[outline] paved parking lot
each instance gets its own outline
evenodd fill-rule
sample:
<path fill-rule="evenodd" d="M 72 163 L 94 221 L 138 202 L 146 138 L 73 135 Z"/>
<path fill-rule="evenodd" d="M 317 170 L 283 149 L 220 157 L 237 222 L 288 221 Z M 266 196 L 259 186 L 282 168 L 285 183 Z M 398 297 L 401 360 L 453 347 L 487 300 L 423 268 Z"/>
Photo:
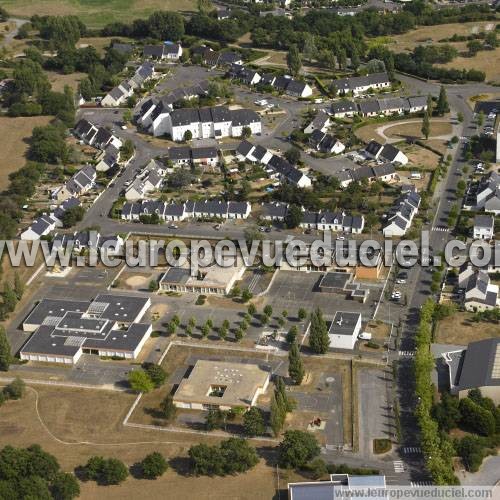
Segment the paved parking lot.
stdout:
<path fill-rule="evenodd" d="M 359 411 L 359 454 L 367 458 L 373 456 L 373 439 L 380 438 L 393 438 L 396 431 L 388 398 L 388 388 L 391 382 L 388 375 L 382 370 L 369 369 L 360 371 L 358 375 Z"/>
<path fill-rule="evenodd" d="M 302 307 L 309 311 L 317 307 L 321 308 L 325 316 L 333 317 L 336 311 L 345 311 L 360 312 L 364 320 L 370 319 L 373 315 L 374 305 L 381 293 L 381 286 L 375 285 L 370 286 L 370 293 L 365 304 L 345 298 L 343 294 L 317 292 L 317 285 L 323 273 L 313 272 L 309 273 L 301 271 L 279 271 L 266 297 L 266 301 L 277 310 L 287 309 L 293 315 Z"/>
<path fill-rule="evenodd" d="M 344 445 L 343 432 L 342 401 L 342 376 L 338 373 L 331 374 L 323 374 L 320 383 L 321 391 L 318 390 L 313 393 L 293 392 L 293 397 L 297 402 L 298 410 L 313 411 L 320 413 L 329 413 L 326 423 L 324 433 L 327 445 Z"/>

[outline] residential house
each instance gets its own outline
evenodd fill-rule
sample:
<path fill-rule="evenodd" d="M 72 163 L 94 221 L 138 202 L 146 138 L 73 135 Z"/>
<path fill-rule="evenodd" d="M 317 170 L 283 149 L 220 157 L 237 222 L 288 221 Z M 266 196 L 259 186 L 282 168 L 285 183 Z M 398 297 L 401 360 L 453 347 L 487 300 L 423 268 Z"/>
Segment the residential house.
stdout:
<path fill-rule="evenodd" d="M 358 107 L 356 103 L 351 101 L 345 100 L 338 101 L 332 102 L 331 107 L 331 113 L 335 118 L 339 118 L 352 117 L 358 113 Z"/>
<path fill-rule="evenodd" d="M 384 236 L 388 237 L 399 236 L 403 236 L 410 227 L 413 219 L 419 208 L 421 199 L 419 195 L 414 191 L 410 191 L 401 195 L 395 203 L 387 215 L 387 222 L 382 231 Z"/>
<path fill-rule="evenodd" d="M 494 238 L 494 217 L 489 215 L 477 215 L 474 217 L 473 234 L 473 238 L 476 239 L 490 240 Z"/>
<path fill-rule="evenodd" d="M 189 166 L 191 163 L 191 148 L 188 146 L 180 146 L 178 147 L 173 147 L 169 148 L 168 153 L 168 158 L 174 166 L 180 167 Z"/>
<path fill-rule="evenodd" d="M 330 125 L 330 119 L 328 115 L 324 110 L 320 110 L 315 117 L 304 130 L 305 134 L 309 134 L 316 130 L 318 130 L 323 133 L 325 133 Z"/>
<path fill-rule="evenodd" d="M 480 270 L 476 270 L 471 275 L 466 282 L 462 284 L 464 292 L 463 297 L 464 308 L 468 311 L 481 311 L 493 309 L 499 306 L 499 286 L 491 283 L 491 280 L 487 272 Z"/>
<path fill-rule="evenodd" d="M 107 171 L 116 164 L 120 161 L 120 153 L 119 149 L 114 146 L 113 144 L 109 144 L 105 149 L 98 162 L 96 165 L 96 171 L 100 171 L 105 172 Z"/>
<path fill-rule="evenodd" d="M 340 95 L 345 95 L 349 93 L 356 95 L 367 91 L 371 89 L 381 89 L 390 87 L 391 83 L 388 74 L 384 72 L 380 73 L 375 73 L 364 76 L 350 77 L 335 80 L 331 83 L 337 90 Z"/>
<path fill-rule="evenodd" d="M 218 152 L 217 148 L 213 147 L 200 147 L 196 148 L 191 148 L 191 156 L 193 165 L 197 166 L 199 165 L 212 167 L 217 166 L 219 161 Z"/>
<path fill-rule="evenodd" d="M 350 216 L 343 212 L 335 213 L 327 211 L 321 212 L 312 212 L 307 210 L 303 212 L 303 217 L 299 227 L 307 229 L 314 229 L 326 231 L 344 232 L 358 234 L 363 231 L 365 222 L 364 217 L 360 215 Z"/>
<path fill-rule="evenodd" d="M 90 165 L 86 165 L 77 172 L 62 186 L 61 186 L 52 192 L 52 199 L 62 202 L 72 197 L 78 197 L 84 194 L 94 187 L 97 175 L 94 167 Z"/>
<path fill-rule="evenodd" d="M 473 206 L 474 210 L 483 210 L 488 213 L 491 213 L 495 215 L 500 215 L 500 174 L 492 170 L 487 176 L 483 177 L 479 183 L 474 199 L 474 204 Z"/>
<path fill-rule="evenodd" d="M 398 163 L 402 165 L 406 165 L 409 161 L 406 155 L 401 151 L 397 148 L 391 144 L 382 145 L 376 141 L 372 140 L 365 148 L 366 155 L 370 158 L 378 160 L 383 160 L 394 163 Z"/>
<path fill-rule="evenodd" d="M 159 60 L 164 60 L 164 59 L 177 61 L 181 57 L 183 50 L 181 45 L 174 43 L 164 43 L 159 45 L 145 45 L 143 51 L 143 56 L 147 58 Z"/>
<path fill-rule="evenodd" d="M 267 221 L 283 222 L 285 220 L 288 210 L 288 204 L 279 202 L 270 202 L 266 203 L 261 203 L 261 213 L 260 218 Z"/>
<path fill-rule="evenodd" d="M 38 240 L 42 237 L 47 235 L 56 228 L 57 222 L 52 216 L 48 215 L 44 215 L 35 219 L 29 227 L 22 232 L 20 236 L 21 240 L 29 241 Z"/>
<path fill-rule="evenodd" d="M 324 153 L 338 154 L 342 153 L 345 149 L 345 145 L 333 136 L 320 131 L 319 129 L 315 129 L 312 133 L 309 139 L 309 144 L 315 149 Z"/>

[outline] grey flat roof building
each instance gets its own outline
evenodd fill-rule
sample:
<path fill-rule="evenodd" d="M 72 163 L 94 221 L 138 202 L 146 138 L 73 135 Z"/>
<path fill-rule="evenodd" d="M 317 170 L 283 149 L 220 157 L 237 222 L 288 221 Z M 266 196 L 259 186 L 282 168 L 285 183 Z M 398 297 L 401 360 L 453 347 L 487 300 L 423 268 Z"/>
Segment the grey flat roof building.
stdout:
<path fill-rule="evenodd" d="M 330 325 L 329 334 L 351 336 L 354 334 L 357 325 L 362 314 L 359 313 L 338 311 Z"/>

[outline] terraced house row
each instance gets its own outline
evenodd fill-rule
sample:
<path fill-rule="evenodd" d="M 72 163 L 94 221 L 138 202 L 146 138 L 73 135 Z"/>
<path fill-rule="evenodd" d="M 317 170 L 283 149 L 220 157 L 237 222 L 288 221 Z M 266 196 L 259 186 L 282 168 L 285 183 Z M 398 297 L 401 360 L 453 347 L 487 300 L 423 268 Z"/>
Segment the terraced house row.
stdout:
<path fill-rule="evenodd" d="M 251 205 L 247 202 L 241 202 L 231 201 L 227 202 L 218 200 L 190 201 L 179 203 L 169 203 L 161 201 L 143 200 L 141 202 L 131 203 L 125 203 L 121 212 L 121 219 L 129 221 L 137 221 L 141 220 L 141 216 L 148 216 L 156 214 L 161 221 L 180 221 L 191 218 L 202 219 L 247 219 L 251 212 Z"/>

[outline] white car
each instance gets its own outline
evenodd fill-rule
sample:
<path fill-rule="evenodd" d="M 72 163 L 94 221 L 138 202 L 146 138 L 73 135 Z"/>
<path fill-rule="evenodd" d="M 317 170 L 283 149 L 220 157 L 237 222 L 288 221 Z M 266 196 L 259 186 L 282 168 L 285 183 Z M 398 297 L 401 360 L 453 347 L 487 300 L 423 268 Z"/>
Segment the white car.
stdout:
<path fill-rule="evenodd" d="M 371 340 L 372 338 L 372 333 L 366 332 L 361 332 L 358 336 L 359 339 L 362 340 Z"/>

